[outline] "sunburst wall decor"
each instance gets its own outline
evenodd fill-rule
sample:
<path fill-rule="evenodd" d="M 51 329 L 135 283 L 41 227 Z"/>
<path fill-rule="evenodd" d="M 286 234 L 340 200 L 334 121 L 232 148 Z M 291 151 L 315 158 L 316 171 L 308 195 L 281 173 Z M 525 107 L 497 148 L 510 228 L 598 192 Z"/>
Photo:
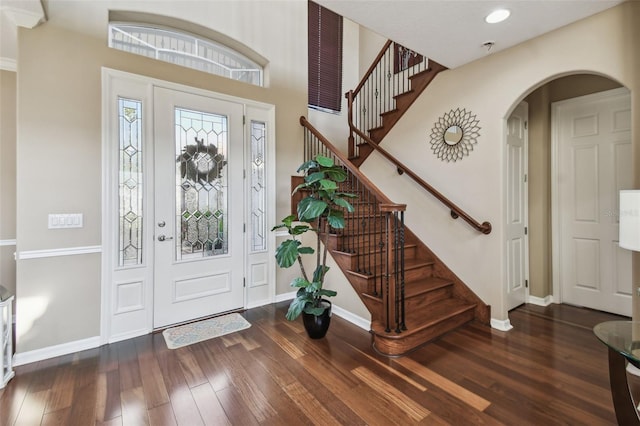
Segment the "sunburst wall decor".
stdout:
<path fill-rule="evenodd" d="M 473 150 L 473 145 L 477 143 L 477 139 L 480 135 L 479 121 L 475 115 L 465 109 L 458 108 L 446 113 L 435 123 L 431 133 L 431 149 L 437 157 L 447 162 L 460 160 L 467 155 Z"/>

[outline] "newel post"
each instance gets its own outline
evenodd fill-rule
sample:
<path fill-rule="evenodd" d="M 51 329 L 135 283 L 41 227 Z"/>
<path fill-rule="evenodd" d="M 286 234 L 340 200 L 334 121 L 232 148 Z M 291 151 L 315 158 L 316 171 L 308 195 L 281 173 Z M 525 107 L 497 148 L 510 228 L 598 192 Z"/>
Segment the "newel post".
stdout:
<path fill-rule="evenodd" d="M 380 204 L 380 211 L 385 215 L 385 232 L 384 263 L 384 277 L 382 289 L 383 307 L 384 311 L 383 316 L 385 319 L 385 332 L 391 332 L 393 327 L 395 332 L 400 333 L 404 327 L 404 261 L 404 230 L 398 228 L 403 226 L 403 221 L 398 220 L 398 213 L 403 213 L 406 209 L 406 205 L 402 204 Z"/>
<path fill-rule="evenodd" d="M 352 112 L 353 106 L 353 99 L 354 95 L 352 90 L 351 90 L 345 94 L 346 100 L 347 98 L 348 110 L 349 136 L 348 137 L 348 158 L 350 159 L 354 158 L 355 154 L 355 141 L 353 127 L 352 128 L 353 118 Z"/>

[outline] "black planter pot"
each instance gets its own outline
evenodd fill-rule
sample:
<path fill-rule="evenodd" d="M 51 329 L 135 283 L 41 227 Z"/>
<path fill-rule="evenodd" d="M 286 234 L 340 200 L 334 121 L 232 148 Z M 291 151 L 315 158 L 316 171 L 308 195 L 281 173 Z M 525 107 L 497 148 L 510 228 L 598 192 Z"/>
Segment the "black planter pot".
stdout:
<path fill-rule="evenodd" d="M 320 339 L 325 336 L 329 327 L 331 318 L 331 302 L 323 299 L 321 303 L 327 307 L 321 315 L 317 316 L 312 314 L 302 313 L 304 327 L 308 335 L 312 339 Z"/>

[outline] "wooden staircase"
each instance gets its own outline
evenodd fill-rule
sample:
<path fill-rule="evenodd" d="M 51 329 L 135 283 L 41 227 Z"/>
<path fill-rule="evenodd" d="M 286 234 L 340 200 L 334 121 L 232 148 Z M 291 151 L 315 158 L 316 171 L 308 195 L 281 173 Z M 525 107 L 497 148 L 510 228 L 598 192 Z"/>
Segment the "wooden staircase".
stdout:
<path fill-rule="evenodd" d="M 339 234 L 330 235 L 329 244 L 330 252 L 372 316 L 371 332 L 375 349 L 383 354 L 393 356 L 403 355 L 456 328 L 474 319 L 487 325 L 490 320 L 490 309 L 438 258 L 411 232 L 405 226 L 404 261 L 405 277 L 404 275 L 405 327 L 390 327 L 385 320 L 385 306 L 382 293 L 375 285 L 376 278 L 371 271 L 362 271 L 359 265 L 367 264 L 365 258 L 372 254 L 362 242 L 363 237 L 379 242 L 384 240 L 383 230 L 378 228 L 375 232 L 360 229 L 362 221 L 347 221 L 347 227 Z M 363 217 L 358 211 L 362 208 L 359 203 L 354 203 L 356 216 Z"/>
<path fill-rule="evenodd" d="M 341 153 L 301 116 L 300 122 L 305 129 L 305 160 L 309 160 L 318 154 L 331 157 L 347 171 L 349 179 L 341 184 L 340 191 L 355 193 L 358 197 L 353 204 L 356 211 L 345 215 L 345 227 L 328 238 L 328 249 L 370 313 L 372 318 L 371 329 L 374 348 L 381 353 L 390 356 L 401 356 L 472 320 L 490 325 L 490 308 L 472 291 L 413 233 L 404 226 L 404 205 L 395 204 L 359 171 L 359 167 L 372 151 L 376 150 L 395 165 L 400 173 L 405 173 L 451 210 L 451 218 L 461 218 L 482 234 L 491 233 L 491 223 L 478 222 L 432 187 L 381 147 L 379 143 L 435 77 L 447 68 L 412 52 L 414 58 L 406 69 L 397 70 L 394 53 L 405 48 L 388 40 L 356 89 L 347 93 L 350 132 L 347 156 Z M 292 176 L 292 188 L 298 185 Z"/>

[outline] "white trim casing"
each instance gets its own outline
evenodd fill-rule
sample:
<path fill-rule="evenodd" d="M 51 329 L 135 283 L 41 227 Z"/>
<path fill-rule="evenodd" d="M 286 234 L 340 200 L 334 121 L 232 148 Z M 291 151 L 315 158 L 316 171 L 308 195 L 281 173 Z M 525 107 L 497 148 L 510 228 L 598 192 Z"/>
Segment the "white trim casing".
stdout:
<path fill-rule="evenodd" d="M 268 122 L 269 163 L 274 166 L 267 177 L 268 182 L 275 183 L 275 107 L 265 103 L 195 88 L 179 84 L 102 67 L 102 170 L 102 271 L 101 300 L 102 307 L 100 332 L 103 344 L 150 332 L 153 327 L 153 255 L 153 232 L 148 229 L 144 238 L 148 248 L 143 264 L 135 268 L 115 268 L 114 249 L 116 245 L 116 223 L 113 219 L 113 208 L 117 201 L 117 192 L 114 192 L 115 178 L 112 168 L 116 152 L 109 146 L 118 132 L 109 123 L 114 114 L 113 96 L 122 96 L 140 100 L 144 103 L 143 115 L 147 124 L 143 124 L 146 153 L 153 158 L 153 126 L 153 108 L 154 88 L 162 88 L 204 96 L 245 105 L 246 119 L 256 116 L 256 110 L 264 111 L 262 117 Z M 276 276 L 273 255 L 269 253 L 270 266 L 265 280 L 261 278 L 259 284 L 251 287 L 247 281 L 245 293 L 245 308 L 249 305 L 248 295 L 250 290 L 254 296 L 250 301 L 251 307 L 272 303 L 275 296 L 275 284 Z M 118 309 L 118 284 L 136 284 L 142 289 L 140 303 L 135 299 L 136 309 Z M 275 203 L 275 184 L 268 194 L 268 228 L 274 225 Z M 139 279 L 134 283 L 132 278 L 122 276 L 122 271 L 137 269 Z M 268 249 L 272 254 L 275 249 L 275 233 L 268 233 Z M 153 224 L 152 205 L 145 201 L 147 222 Z M 153 194 L 153 179 L 147 178 L 146 194 Z M 152 176 L 152 161 L 146 159 L 144 170 Z M 125 300 L 124 306 L 129 306 L 131 301 Z"/>
<path fill-rule="evenodd" d="M 3 246 L 16 246 L 16 240 L 14 239 L 8 239 L 6 240 L 0 240 L 0 247 Z"/>

